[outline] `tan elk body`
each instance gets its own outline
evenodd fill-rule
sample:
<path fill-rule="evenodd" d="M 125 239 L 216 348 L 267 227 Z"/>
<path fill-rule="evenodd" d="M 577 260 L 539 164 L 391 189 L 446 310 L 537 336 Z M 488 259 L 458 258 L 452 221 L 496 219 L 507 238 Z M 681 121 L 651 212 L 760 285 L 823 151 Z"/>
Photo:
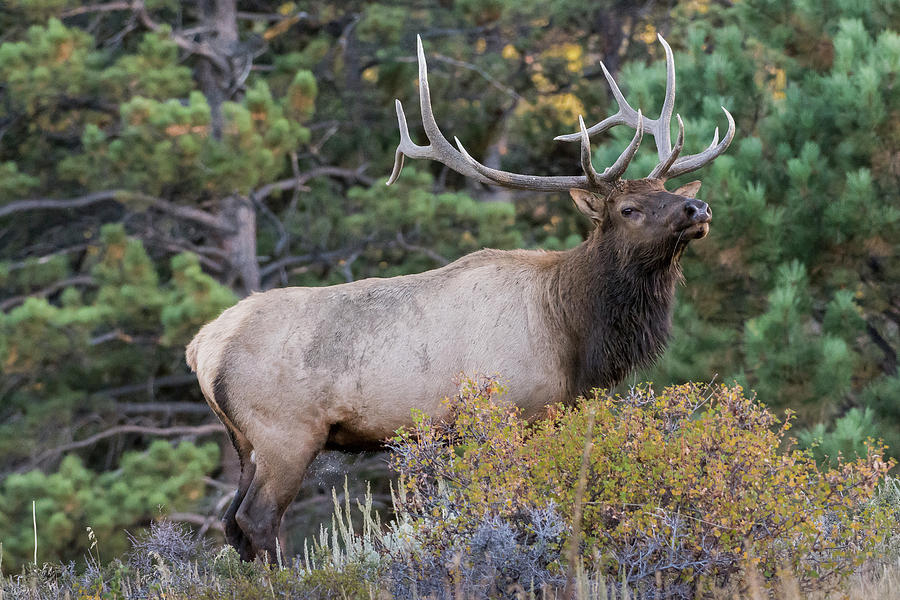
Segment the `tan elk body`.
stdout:
<path fill-rule="evenodd" d="M 417 146 L 410 140 L 401 105 L 397 102 L 401 139 L 390 184 L 399 176 L 404 157 L 434 159 L 480 182 L 521 189 L 568 190 L 578 208 L 597 224 L 585 243 L 568 252 L 482 250 L 433 271 L 386 279 L 371 279 L 323 288 L 287 288 L 251 295 L 202 328 L 187 349 L 187 362 L 196 372 L 205 398 L 227 428 L 241 459 L 242 471 L 237 493 L 225 517 L 226 536 L 245 559 L 275 554 L 275 540 L 283 512 L 296 494 L 309 463 L 321 449 L 373 447 L 410 422 L 413 408 L 440 417 L 446 409 L 441 400 L 455 393 L 460 375 L 497 374 L 509 385 L 507 399 L 533 418 L 550 402 L 566 401 L 594 386 L 614 386 L 633 368 L 649 364 L 663 350 L 668 335 L 675 284 L 680 280 L 679 258 L 689 240 L 706 236 L 711 215 L 706 204 L 692 198 L 700 187 L 698 181 L 669 193 L 663 186 L 666 179 L 705 166 L 726 149 L 734 136 L 734 124 L 728 112 L 729 133 L 700 154 L 680 158 L 684 126 L 672 148 L 669 129 L 674 101 L 674 66 L 669 46 L 660 38 L 666 51 L 668 73 L 666 97 L 659 119 L 646 119 L 626 103 L 610 75 L 606 74 L 621 110 L 591 128 L 558 139 L 581 142 L 583 176 L 537 177 L 492 170 L 473 160 L 458 143 L 458 151 L 442 136 L 432 115 L 424 54 L 419 40 L 420 105 L 429 146 Z M 591 165 L 589 135 L 623 123 L 637 130 L 631 143 L 612 166 L 598 174 Z M 620 180 L 645 133 L 652 133 L 661 161 L 647 179 Z"/>

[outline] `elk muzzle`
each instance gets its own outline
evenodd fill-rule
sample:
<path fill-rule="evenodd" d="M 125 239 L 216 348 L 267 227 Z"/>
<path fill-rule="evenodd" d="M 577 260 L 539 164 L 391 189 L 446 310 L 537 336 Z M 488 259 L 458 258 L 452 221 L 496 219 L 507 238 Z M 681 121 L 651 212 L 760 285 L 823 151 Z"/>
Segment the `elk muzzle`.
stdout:
<path fill-rule="evenodd" d="M 695 199 L 687 199 L 683 205 L 683 209 L 686 222 L 682 230 L 684 234 L 694 239 L 699 239 L 705 237 L 709 230 L 709 224 L 711 220 L 711 210 L 705 202 Z"/>

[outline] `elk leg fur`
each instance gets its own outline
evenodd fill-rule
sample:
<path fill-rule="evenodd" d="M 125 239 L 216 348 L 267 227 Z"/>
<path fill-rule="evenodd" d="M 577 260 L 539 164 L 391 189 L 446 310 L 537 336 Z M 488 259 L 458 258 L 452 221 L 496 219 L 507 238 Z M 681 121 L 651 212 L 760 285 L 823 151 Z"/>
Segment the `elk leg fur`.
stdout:
<path fill-rule="evenodd" d="M 327 432 L 294 447 L 283 445 L 266 450 L 255 446 L 255 472 L 235 515 L 236 522 L 249 541 L 251 551 L 246 559 L 251 560 L 257 556 L 273 564 L 276 560 L 276 540 L 283 514 L 298 492 L 308 466 L 323 446 Z"/>

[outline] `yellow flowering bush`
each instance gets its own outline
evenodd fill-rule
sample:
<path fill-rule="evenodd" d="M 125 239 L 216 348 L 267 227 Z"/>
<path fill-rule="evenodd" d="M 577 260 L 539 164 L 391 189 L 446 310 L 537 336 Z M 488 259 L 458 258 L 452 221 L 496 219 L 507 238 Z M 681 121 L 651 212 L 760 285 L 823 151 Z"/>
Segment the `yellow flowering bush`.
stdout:
<path fill-rule="evenodd" d="M 802 584 L 840 579 L 877 550 L 898 527 L 883 504 L 872 501 L 877 484 L 894 464 L 883 459 L 883 448 L 869 442 L 867 456 L 820 470 L 809 452 L 796 449 L 789 437 L 790 414 L 781 422 L 765 406 L 746 396 L 740 387 L 680 385 L 657 392 L 647 385 L 617 397 L 597 391 L 571 406 L 550 406 L 545 418 L 531 425 L 503 400 L 503 389 L 493 380 L 469 381 L 450 403 L 453 418 L 444 424 L 419 415 L 412 430 L 401 432 L 393 441 L 393 463 L 403 479 L 400 508 L 419 519 L 422 543 L 445 543 L 489 517 L 516 521 L 535 509 L 550 506 L 562 516 L 570 538 L 577 503 L 581 511 L 580 554 L 612 577 L 636 585 L 663 575 L 668 585 L 688 590 L 704 575 L 721 581 L 749 566 L 768 577 L 789 566 Z M 586 455 L 585 477 L 580 487 L 579 474 Z"/>

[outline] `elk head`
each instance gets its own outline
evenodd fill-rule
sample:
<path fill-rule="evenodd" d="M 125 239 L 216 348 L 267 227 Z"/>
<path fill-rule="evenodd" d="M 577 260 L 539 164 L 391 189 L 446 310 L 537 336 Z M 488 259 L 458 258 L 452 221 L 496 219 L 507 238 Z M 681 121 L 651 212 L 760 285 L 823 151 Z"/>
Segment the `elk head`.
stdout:
<path fill-rule="evenodd" d="M 680 156 L 684 141 L 684 127 L 680 115 L 676 115 L 679 131 L 673 147 L 670 128 L 675 94 L 675 72 L 672 51 L 662 36 L 658 37 L 666 52 L 667 76 L 666 91 L 661 113 L 657 119 L 649 119 L 629 105 L 605 65 L 601 66 L 619 107 L 617 113 L 588 128 L 579 115 L 579 132 L 555 137 L 560 141 L 579 141 L 581 146 L 580 160 L 583 174 L 575 176 L 537 176 L 511 173 L 487 167 L 472 158 L 457 138 L 455 149 L 441 133 L 432 111 L 426 64 L 421 38 L 417 37 L 420 106 L 425 133 L 430 143 L 426 146 L 416 145 L 410 138 L 401 101 L 395 100 L 401 138 L 388 186 L 397 180 L 406 157 L 435 160 L 464 175 L 480 182 L 509 188 L 540 191 L 568 191 L 578 209 L 596 224 L 596 233 L 606 239 L 618 239 L 621 248 L 627 248 L 640 255 L 677 257 L 689 240 L 704 237 L 708 232 L 711 212 L 707 204 L 694 198 L 701 185 L 697 180 L 669 193 L 664 186 L 666 180 L 701 168 L 725 151 L 735 136 L 735 123 L 730 113 L 723 107 L 728 123 L 727 133 L 720 143 L 717 127 L 710 147 L 696 155 Z M 591 157 L 590 136 L 605 131 L 617 125 L 626 125 L 636 130 L 633 139 L 613 164 L 600 173 L 594 168 Z M 637 180 L 620 179 L 638 149 L 645 133 L 652 134 L 660 161 L 647 177 Z M 660 245 L 671 246 L 671 252 L 663 249 Z"/>

